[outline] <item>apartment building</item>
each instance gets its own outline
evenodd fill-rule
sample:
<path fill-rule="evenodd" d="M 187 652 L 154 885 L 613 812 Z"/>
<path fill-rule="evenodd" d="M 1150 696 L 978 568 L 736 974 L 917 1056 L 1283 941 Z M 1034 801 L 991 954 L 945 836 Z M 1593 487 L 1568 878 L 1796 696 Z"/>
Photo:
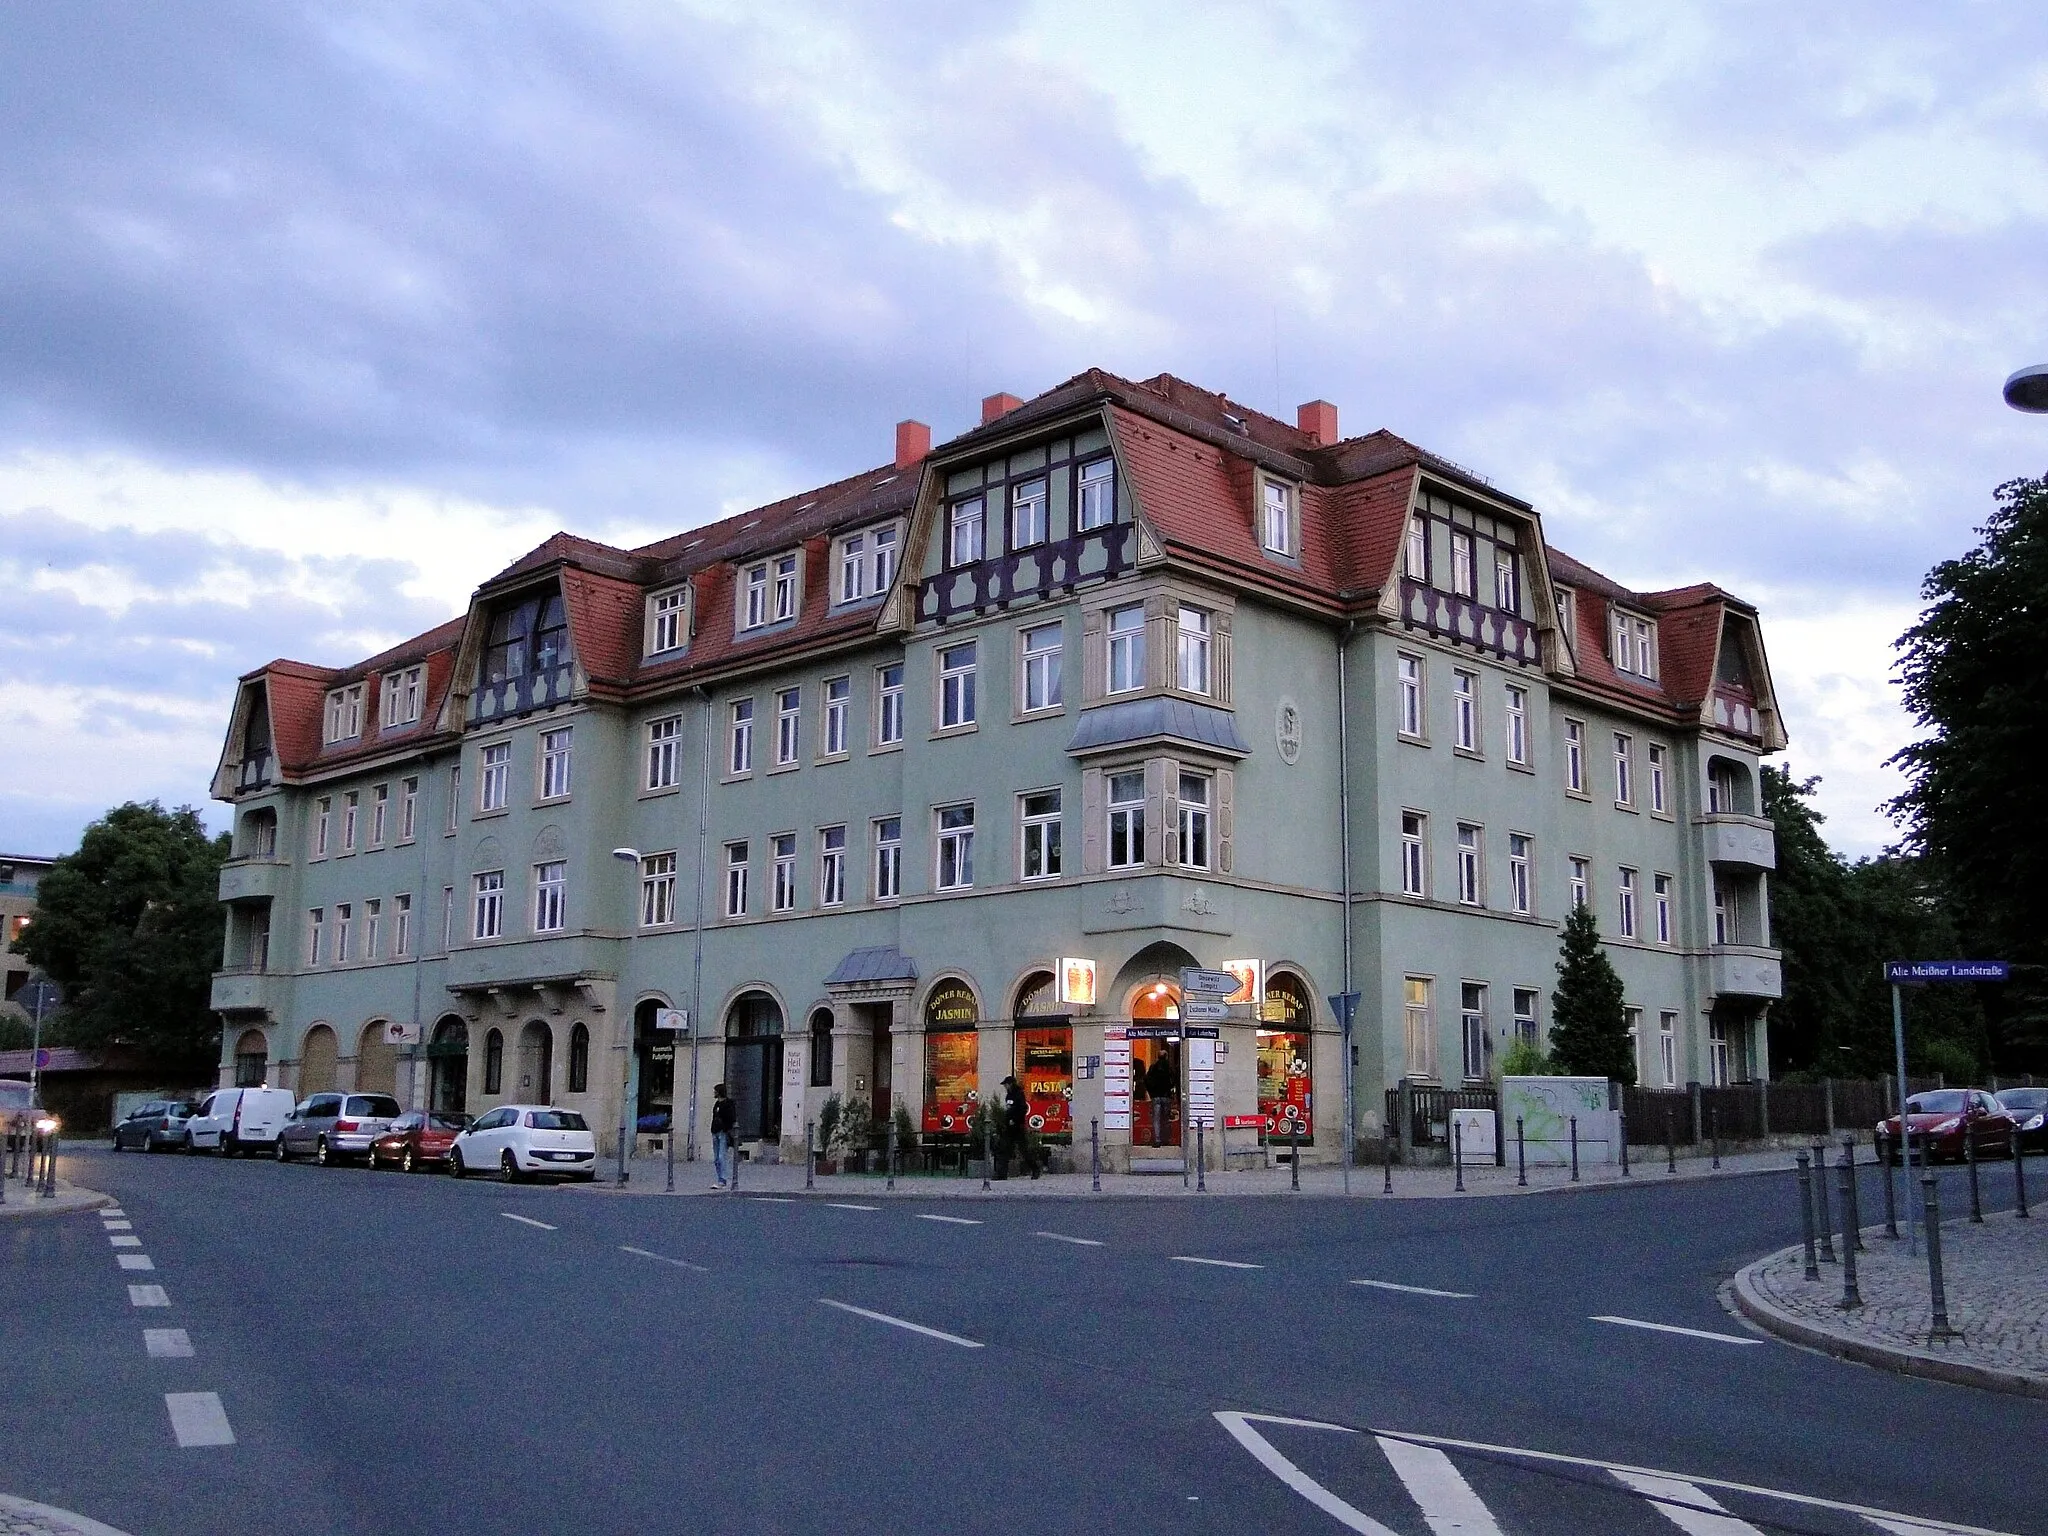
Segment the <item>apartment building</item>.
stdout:
<path fill-rule="evenodd" d="M 15 1003 L 16 996 L 32 977 L 32 967 L 17 946 L 33 919 L 37 903 L 37 891 L 40 880 L 55 864 L 54 858 L 0 853 L 0 1015 L 24 1019 L 28 1014 Z"/>
<path fill-rule="evenodd" d="M 1712 585 L 1635 593 L 1549 547 L 1531 504 L 1387 432 L 1342 439 L 1333 405 L 1311 401 L 1291 425 L 1165 374 L 1139 383 L 1091 370 L 1031 400 L 990 396 L 980 427 L 934 449 L 920 423 L 899 424 L 892 461 L 846 480 L 629 551 L 560 534 L 478 587 L 463 617 L 348 668 L 277 660 L 242 677 L 213 792 L 236 807 L 226 954 L 212 999 L 225 1020 L 222 1081 L 383 1088 L 475 1114 L 497 1102 L 542 1099 L 582 1109 L 607 1143 L 703 1130 L 713 1082 L 733 1085 L 743 1141 L 787 1151 L 833 1092 L 947 1134 L 1012 1071 L 1054 1140 L 1099 1125 L 1110 1165 L 1180 1158 L 1184 1122 L 1236 1120 L 1333 1156 L 1342 1143 L 1346 1060 L 1332 995 L 1359 994 L 1351 1051 L 1356 1127 L 1374 1135 L 1387 1085 L 1485 1079 L 1515 1036 L 1544 1039 L 1560 923 L 1571 902 L 1590 905 L 1627 987 L 1643 1082 L 1738 1081 L 1765 1073 L 1768 1005 L 1781 991 L 1767 900 L 1774 839 L 1757 801 L 1758 757 L 1785 744 L 1755 609 Z M 1220 1019 L 1182 1020 L 1181 970 L 1230 969 L 1241 983 Z"/>

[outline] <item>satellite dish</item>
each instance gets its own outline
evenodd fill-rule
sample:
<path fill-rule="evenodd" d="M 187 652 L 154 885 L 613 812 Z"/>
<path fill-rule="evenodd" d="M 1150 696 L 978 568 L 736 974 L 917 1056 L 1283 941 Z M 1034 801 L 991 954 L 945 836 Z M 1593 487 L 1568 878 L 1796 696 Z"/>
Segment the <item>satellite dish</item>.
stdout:
<path fill-rule="evenodd" d="M 2003 391 L 2006 404 L 2018 410 L 2033 413 L 2048 413 L 2048 363 L 2028 366 L 2013 373 L 2005 382 Z"/>

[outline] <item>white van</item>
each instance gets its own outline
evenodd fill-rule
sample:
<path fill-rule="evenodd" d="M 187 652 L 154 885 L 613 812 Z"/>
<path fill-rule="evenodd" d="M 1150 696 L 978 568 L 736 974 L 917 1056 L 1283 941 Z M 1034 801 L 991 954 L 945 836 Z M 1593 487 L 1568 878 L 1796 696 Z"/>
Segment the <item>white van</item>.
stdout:
<path fill-rule="evenodd" d="M 233 1088 L 219 1090 L 207 1097 L 185 1128 L 189 1147 L 195 1150 L 216 1150 L 221 1156 L 232 1156 L 239 1151 L 272 1150 L 297 1102 L 289 1090 L 266 1088 Z"/>

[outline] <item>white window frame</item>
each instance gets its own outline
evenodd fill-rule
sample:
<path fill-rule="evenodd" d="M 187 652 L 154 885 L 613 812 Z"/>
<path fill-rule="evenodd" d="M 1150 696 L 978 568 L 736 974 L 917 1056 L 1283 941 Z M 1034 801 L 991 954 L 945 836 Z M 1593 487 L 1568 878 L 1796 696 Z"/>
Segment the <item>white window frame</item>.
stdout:
<path fill-rule="evenodd" d="M 1106 772 L 1104 778 L 1105 834 L 1105 867 L 1109 869 L 1141 868 L 1145 862 L 1145 773 L 1141 767 Z M 1134 799 L 1127 792 L 1132 785 L 1137 789 Z M 1125 792 L 1120 796 L 1120 785 Z"/>
<path fill-rule="evenodd" d="M 1566 787 L 1568 793 L 1582 796 L 1586 794 L 1585 750 L 1585 726 L 1583 721 L 1567 718 L 1565 724 Z"/>
<path fill-rule="evenodd" d="M 413 938 L 412 933 L 413 899 L 410 893 L 400 893 L 394 896 L 392 955 L 394 959 L 408 958 L 412 953 Z"/>
<path fill-rule="evenodd" d="M 1105 456 L 1080 465 L 1077 472 L 1076 489 L 1075 532 L 1079 533 L 1113 525 L 1116 514 L 1116 472 L 1113 458 Z"/>
<path fill-rule="evenodd" d="M 743 602 L 741 627 L 746 631 L 766 626 L 768 613 L 768 563 L 763 561 L 748 567 L 742 572 Z"/>
<path fill-rule="evenodd" d="M 773 568 L 772 622 L 779 624 L 792 621 L 797 617 L 800 606 L 800 560 L 794 552 L 775 557 L 771 563 Z"/>
<path fill-rule="evenodd" d="M 1501 545 L 1494 545 L 1495 580 L 1494 593 L 1494 607 L 1499 611 L 1514 614 L 1519 612 L 1519 576 L 1515 551 Z"/>
<path fill-rule="evenodd" d="M 1655 906 L 1655 928 L 1657 943 L 1669 946 L 1673 941 L 1672 876 L 1656 872 L 1653 876 L 1653 898 Z"/>
<path fill-rule="evenodd" d="M 381 723 L 383 730 L 417 722 L 420 718 L 423 670 L 422 666 L 414 665 L 385 674 L 380 683 Z"/>
<path fill-rule="evenodd" d="M 1405 810 L 1401 813 L 1400 832 L 1400 860 L 1401 888 L 1404 895 L 1427 900 L 1428 890 L 1427 830 L 1429 817 L 1423 812 Z"/>
<path fill-rule="evenodd" d="M 1064 625 L 1056 622 L 1025 627 L 1021 632 L 1020 643 L 1020 713 L 1052 712 L 1063 708 L 1062 686 Z"/>
<path fill-rule="evenodd" d="M 954 500 L 948 507 L 946 554 L 948 568 L 960 568 L 977 563 L 982 559 L 985 546 L 986 497 L 984 493 L 977 493 Z"/>
<path fill-rule="evenodd" d="M 1732 942 L 1731 935 L 1736 932 L 1736 914 L 1727 885 L 1717 878 L 1713 883 L 1712 897 L 1713 909 L 1713 941 L 1716 946 L 1726 946 Z"/>
<path fill-rule="evenodd" d="M 334 960 L 336 964 L 347 964 L 353 959 L 351 942 L 353 917 L 353 906 L 349 903 L 337 903 L 334 909 L 335 917 L 334 927 L 335 935 Z"/>
<path fill-rule="evenodd" d="M 832 907 L 843 905 L 846 900 L 847 827 L 843 824 L 819 828 L 819 906 Z"/>
<path fill-rule="evenodd" d="M 1426 737 L 1426 669 L 1422 656 L 1410 653 L 1397 653 L 1397 735 L 1419 741 Z"/>
<path fill-rule="evenodd" d="M 1590 860 L 1580 856 L 1568 856 L 1568 897 L 1571 907 L 1585 907 L 1590 902 Z"/>
<path fill-rule="evenodd" d="M 1298 541 L 1295 534 L 1298 499 L 1296 488 L 1286 482 L 1261 475 L 1259 529 L 1262 548 L 1268 553 L 1288 560 L 1296 557 Z"/>
<path fill-rule="evenodd" d="M 1487 983 L 1466 981 L 1460 983 L 1461 1062 L 1464 1082 L 1474 1082 L 1485 1079 L 1488 1052 L 1487 1024 Z"/>
<path fill-rule="evenodd" d="M 1056 787 L 1022 792 L 1017 796 L 1019 825 L 1019 880 L 1033 883 L 1059 879 L 1063 865 L 1063 789 Z"/>
<path fill-rule="evenodd" d="M 1533 915 L 1533 839 L 1530 835 L 1511 832 L 1509 836 L 1508 866 L 1509 870 L 1511 910 L 1518 915 Z"/>
<path fill-rule="evenodd" d="M 1644 1036 L 1642 1024 L 1643 1009 L 1639 1006 L 1625 1004 L 1624 1013 L 1625 1027 L 1629 1042 L 1631 1058 L 1636 1067 L 1639 1084 L 1647 1075 L 1644 1066 L 1644 1054 L 1648 1043 Z"/>
<path fill-rule="evenodd" d="M 1634 739 L 1631 733 L 1615 732 L 1613 736 L 1615 776 L 1615 802 L 1618 808 L 1634 809 L 1633 749 Z"/>
<path fill-rule="evenodd" d="M 904 738 L 904 663 L 894 662 L 876 668 L 876 746 L 900 745 Z"/>
<path fill-rule="evenodd" d="M 772 873 L 771 888 L 771 912 L 781 913 L 795 910 L 797 898 L 797 838 L 794 832 L 772 834 L 769 840 Z"/>
<path fill-rule="evenodd" d="M 362 718 L 363 684 L 357 683 L 332 690 L 327 694 L 323 737 L 327 745 L 361 736 Z"/>
<path fill-rule="evenodd" d="M 1514 987 L 1511 993 L 1514 1037 L 1533 1046 L 1540 1045 L 1540 989 L 1532 987 Z"/>
<path fill-rule="evenodd" d="M 472 877 L 473 903 L 472 938 L 479 941 L 501 938 L 503 927 L 504 870 L 476 872 Z"/>
<path fill-rule="evenodd" d="M 737 778 L 751 774 L 753 770 L 754 699 L 750 696 L 730 701 L 728 708 L 728 735 L 727 776 Z"/>
<path fill-rule="evenodd" d="M 646 653 L 650 656 L 663 655 L 682 650 L 688 638 L 689 587 L 684 585 L 651 595 L 648 600 L 647 615 Z"/>
<path fill-rule="evenodd" d="M 823 736 L 821 756 L 828 758 L 844 756 L 848 751 L 848 733 L 851 693 L 850 674 L 825 679 L 822 685 L 823 711 Z"/>
<path fill-rule="evenodd" d="M 323 961 L 325 917 L 325 907 L 308 908 L 308 935 L 307 964 L 309 968 L 321 965 Z"/>
<path fill-rule="evenodd" d="M 856 532 L 844 536 L 840 541 L 838 551 L 838 601 L 842 604 L 850 604 L 861 600 L 866 594 L 866 532 Z"/>
<path fill-rule="evenodd" d="M 350 791 L 344 794 L 341 824 L 341 853 L 346 854 L 355 852 L 359 822 L 360 796 L 358 791 Z"/>
<path fill-rule="evenodd" d="M 389 784 L 381 784 L 373 787 L 371 804 L 370 833 L 367 846 L 374 848 L 383 846 L 388 832 L 390 788 Z"/>
<path fill-rule="evenodd" d="M 507 740 L 483 745 L 479 751 L 479 812 L 505 811 L 509 804 L 509 772 L 511 761 L 511 742 Z"/>
<path fill-rule="evenodd" d="M 976 678 L 978 663 L 978 641 L 969 639 L 939 649 L 937 653 L 939 688 L 939 729 L 944 730 L 959 730 L 977 725 L 978 709 Z"/>
<path fill-rule="evenodd" d="M 533 931 L 537 933 L 560 932 L 566 927 L 566 900 L 567 864 L 565 860 L 551 860 L 534 864 L 533 870 Z"/>
<path fill-rule="evenodd" d="M 1664 744 L 1652 742 L 1647 745 L 1647 751 L 1650 787 L 1650 808 L 1653 814 L 1663 815 L 1668 813 L 1667 766 L 1667 752 Z"/>
<path fill-rule="evenodd" d="M 1662 1086 L 1671 1089 L 1677 1085 L 1676 1050 L 1676 1026 L 1678 1016 L 1676 1012 L 1666 1010 L 1659 1013 L 1659 1037 Z"/>
<path fill-rule="evenodd" d="M 1010 550 L 1019 550 L 1038 546 L 1048 541 L 1050 534 L 1049 480 L 1042 475 L 1013 485 L 1010 489 Z"/>
<path fill-rule="evenodd" d="M 1479 678 L 1477 673 L 1463 669 L 1453 669 L 1453 688 L 1455 727 L 1455 746 L 1461 750 L 1477 754 L 1480 750 L 1478 690 Z"/>
<path fill-rule="evenodd" d="M 675 922 L 678 855 L 677 851 L 663 851 L 644 855 L 641 860 L 641 885 L 640 926 L 644 928 L 669 926 Z"/>
<path fill-rule="evenodd" d="M 540 799 L 547 800 L 566 798 L 571 794 L 573 783 L 573 727 L 564 726 L 540 732 L 539 736 L 540 754 Z"/>
<path fill-rule="evenodd" d="M 1617 901 L 1619 937 L 1629 939 L 1638 938 L 1638 920 L 1639 872 L 1632 867 L 1620 866 L 1618 870 Z"/>
<path fill-rule="evenodd" d="M 902 892 L 902 842 L 900 817 L 874 818 L 871 824 L 871 840 L 873 851 L 874 899 L 879 901 L 900 899 Z"/>
<path fill-rule="evenodd" d="M 1457 858 L 1458 900 L 1461 905 L 1476 907 L 1483 905 L 1483 830 L 1478 824 L 1459 823 L 1457 827 Z"/>
<path fill-rule="evenodd" d="M 1411 1078 L 1438 1080 L 1438 1045 L 1435 1026 L 1433 977 L 1410 974 L 1404 977 L 1403 1017 L 1404 1021 L 1404 1075 Z"/>
<path fill-rule="evenodd" d="M 724 847 L 724 916 L 729 919 L 745 918 L 748 914 L 750 898 L 750 842 L 744 839 L 725 842 Z"/>
<path fill-rule="evenodd" d="M 1476 548 L 1474 535 L 1470 530 L 1454 527 L 1450 531 L 1451 566 L 1451 591 L 1455 595 L 1476 601 Z"/>
<path fill-rule="evenodd" d="M 680 735 L 682 720 L 680 715 L 661 717 L 647 722 L 645 729 L 646 754 L 644 787 L 650 791 L 674 788 L 679 782 Z"/>
<path fill-rule="evenodd" d="M 973 851 L 975 820 L 974 802 L 962 802 L 935 808 L 933 814 L 935 853 L 934 890 L 969 890 L 973 885 Z"/>
<path fill-rule="evenodd" d="M 1211 670 L 1213 617 L 1210 611 L 1182 603 L 1178 606 L 1176 622 L 1176 684 L 1180 691 L 1207 697 L 1211 692 Z"/>
<path fill-rule="evenodd" d="M 420 780 L 419 776 L 410 776 L 401 781 L 398 843 L 413 842 L 417 832 L 417 817 Z"/>
<path fill-rule="evenodd" d="M 1404 563 L 1404 576 L 1413 581 L 1426 584 L 1428 577 L 1428 520 L 1422 512 L 1411 512 L 1405 536 Z"/>
<path fill-rule="evenodd" d="M 1143 604 L 1126 604 L 1107 610 L 1104 617 L 1105 651 L 1105 694 L 1114 695 L 1142 690 L 1146 683 L 1146 618 Z"/>
<path fill-rule="evenodd" d="M 1177 863 L 1187 868 L 1206 871 L 1212 869 L 1215 854 L 1214 841 L 1214 779 L 1211 775 L 1182 771 L 1178 777 Z"/>
<path fill-rule="evenodd" d="M 798 764 L 800 749 L 801 687 L 791 687 L 776 691 L 776 732 L 775 765 L 780 768 Z"/>
<path fill-rule="evenodd" d="M 1506 688 L 1506 759 L 1509 764 L 1525 768 L 1529 763 L 1528 706 L 1528 690 L 1522 686 L 1510 684 Z"/>

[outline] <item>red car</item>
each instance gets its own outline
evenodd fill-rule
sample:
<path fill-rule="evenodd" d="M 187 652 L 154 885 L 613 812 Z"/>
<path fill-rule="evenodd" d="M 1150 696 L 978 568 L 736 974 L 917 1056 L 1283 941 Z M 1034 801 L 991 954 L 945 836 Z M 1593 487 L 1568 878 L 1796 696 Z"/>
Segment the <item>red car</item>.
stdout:
<path fill-rule="evenodd" d="M 2017 1142 L 2018 1124 L 2016 1118 L 1983 1089 L 1937 1089 L 1912 1095 L 1906 1100 L 1907 1120 L 1914 1150 L 1930 1161 L 1964 1158 L 1966 1135 L 1974 1133 L 1976 1156 L 2010 1157 Z M 1888 1160 L 1898 1161 L 1899 1116 L 1893 1116 L 1877 1125 L 1876 1134 Z"/>
<path fill-rule="evenodd" d="M 414 1110 L 398 1117 L 385 1132 L 370 1143 L 367 1163 L 372 1169 L 394 1164 L 408 1174 L 430 1165 L 446 1166 L 450 1149 L 457 1133 L 469 1123 L 469 1117 L 435 1113 L 428 1117 Z"/>

